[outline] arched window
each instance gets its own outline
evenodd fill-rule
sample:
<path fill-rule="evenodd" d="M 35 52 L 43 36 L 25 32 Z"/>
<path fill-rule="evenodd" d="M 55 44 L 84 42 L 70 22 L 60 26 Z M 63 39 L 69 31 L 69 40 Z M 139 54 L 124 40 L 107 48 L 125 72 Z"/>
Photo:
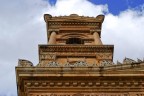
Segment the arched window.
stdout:
<path fill-rule="evenodd" d="M 68 40 L 67 38 L 66 44 L 84 44 L 84 40 L 79 38 L 69 38 Z"/>

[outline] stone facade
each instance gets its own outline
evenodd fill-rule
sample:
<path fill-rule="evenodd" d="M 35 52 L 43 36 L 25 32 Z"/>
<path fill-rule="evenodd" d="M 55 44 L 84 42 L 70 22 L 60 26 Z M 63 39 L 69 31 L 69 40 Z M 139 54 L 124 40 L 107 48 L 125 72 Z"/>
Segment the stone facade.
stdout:
<path fill-rule="evenodd" d="M 113 62 L 113 55 L 114 45 L 103 45 L 103 44 L 100 38 L 101 36 L 101 30 L 102 24 L 104 20 L 104 15 L 100 15 L 96 17 L 91 17 L 79 16 L 76 14 L 72 14 L 69 16 L 62 16 L 54 17 L 49 14 L 45 14 L 44 19 L 46 23 L 47 30 L 48 44 L 44 45 L 39 45 L 39 62 L 35 67 L 31 61 L 21 59 L 19 60 L 19 64 L 16 68 L 16 76 L 17 84 L 18 96 L 144 96 L 144 61 L 139 59 L 136 61 L 129 58 L 125 58 L 122 63 L 118 61 L 116 65 Z"/>

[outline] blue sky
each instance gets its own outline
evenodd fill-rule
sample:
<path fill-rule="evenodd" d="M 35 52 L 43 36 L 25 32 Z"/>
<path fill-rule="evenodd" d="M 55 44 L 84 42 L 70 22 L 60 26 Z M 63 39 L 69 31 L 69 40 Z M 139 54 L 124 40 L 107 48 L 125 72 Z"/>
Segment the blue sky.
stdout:
<path fill-rule="evenodd" d="M 115 15 L 121 14 L 119 13 L 122 11 L 124 11 L 130 8 L 135 8 L 142 5 L 143 3 L 144 5 L 144 0 L 87 0 L 94 4 L 101 5 L 107 4 L 108 6 L 109 12 Z M 56 0 L 49 0 L 49 2 L 53 5 L 58 1 Z"/>
<path fill-rule="evenodd" d="M 15 68 L 18 64 L 18 59 L 23 59 L 30 60 L 35 65 L 39 64 L 38 57 L 39 59 L 38 52 L 38 44 L 47 44 L 46 24 L 43 19 L 43 14 L 51 14 L 52 16 L 69 15 L 74 13 L 79 15 L 90 16 L 95 17 L 100 14 L 105 14 L 105 19 L 102 25 L 101 38 L 103 44 L 110 45 L 108 44 L 114 45 L 114 64 L 117 60 L 123 63 L 123 59 L 126 57 L 137 60 L 137 58 L 142 59 L 144 58 L 144 20 L 144 0 L 56 0 L 0 0 L 0 44 L 1 45 L 0 50 L 0 83 L 0 96 L 17 96 L 16 78 L 15 73 Z"/>
<path fill-rule="evenodd" d="M 123 11 L 129 8 L 134 8 L 143 4 L 144 2 L 144 0 L 88 0 L 91 2 L 97 4 L 107 4 L 108 6 L 109 12 L 115 15 L 117 15 L 122 11 Z"/>

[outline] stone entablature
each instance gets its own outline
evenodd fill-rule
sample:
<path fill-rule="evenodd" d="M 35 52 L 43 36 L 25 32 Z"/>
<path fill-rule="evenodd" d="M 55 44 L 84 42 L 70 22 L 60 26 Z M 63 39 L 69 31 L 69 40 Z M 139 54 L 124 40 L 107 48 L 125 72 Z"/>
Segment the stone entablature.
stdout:
<path fill-rule="evenodd" d="M 104 15 L 99 15 L 96 17 L 92 17 L 80 16 L 76 14 L 72 14 L 69 16 L 53 16 L 49 14 L 45 14 L 44 17 L 45 22 L 55 21 L 59 22 L 60 21 L 72 21 L 83 22 L 101 22 L 99 23 L 103 22 L 104 18 Z M 72 23 L 74 22 L 70 22 Z"/>
<path fill-rule="evenodd" d="M 78 61 L 72 64 L 68 62 L 66 64 L 62 64 L 64 65 L 57 63 L 59 62 L 52 61 L 46 64 L 47 63 L 42 64 L 44 63 L 40 63 L 35 66 L 33 66 L 33 64 L 28 62 L 28 61 L 23 64 L 23 60 L 20 59 L 19 62 L 18 67 L 27 67 L 31 68 L 32 67 L 37 68 L 42 67 L 46 67 L 50 69 L 55 70 L 55 69 L 58 70 L 60 69 L 61 72 L 63 70 L 64 73 L 64 70 L 74 71 L 75 69 L 75 71 L 80 68 L 82 68 L 83 71 L 90 72 L 90 70 L 97 71 L 102 71 L 100 72 L 105 71 L 120 70 L 142 70 L 143 72 L 144 68 L 143 70 L 144 66 L 144 61 L 141 60 L 141 62 L 139 58 L 138 61 L 135 61 L 131 59 L 127 58 L 126 57 L 123 61 L 123 64 L 119 62 L 116 63 L 118 64 L 115 64 L 112 62 L 105 60 L 104 60 L 99 64 L 94 63 L 92 64 L 88 64 L 87 62 L 83 61 Z M 126 72 L 125 74 L 127 74 Z"/>
<path fill-rule="evenodd" d="M 115 46 L 111 45 L 96 45 L 98 46 L 94 45 L 82 45 L 76 44 L 74 45 L 69 44 L 65 45 L 39 45 L 39 54 L 42 50 L 42 52 L 96 52 L 101 53 L 99 52 L 109 53 L 113 53 L 114 48 L 113 47 Z"/>
<path fill-rule="evenodd" d="M 64 31 L 67 31 L 69 33 L 70 31 L 74 31 L 78 33 L 82 33 L 82 31 L 86 31 L 90 33 L 93 31 L 96 32 L 98 32 L 99 38 L 101 34 L 101 26 L 103 22 L 104 18 L 104 15 L 99 15 L 96 17 L 91 17 L 79 16 L 76 14 L 72 14 L 69 16 L 62 16 L 56 17 L 52 16 L 49 14 L 45 14 L 44 17 L 44 19 L 47 25 L 47 28 L 48 42 L 52 32 L 55 32 L 60 33 Z"/>
<path fill-rule="evenodd" d="M 70 45 L 70 44 L 68 45 L 39 45 L 39 59 L 40 63 L 43 62 L 47 63 L 51 61 L 55 61 L 61 64 L 63 64 L 69 61 L 75 61 L 73 62 L 80 61 L 88 61 L 86 62 L 90 64 L 95 63 L 99 64 L 104 60 L 111 61 L 112 63 L 113 59 L 113 45 L 96 45 L 98 46 L 94 45 L 78 45 L 80 44 L 74 45 Z"/>
<path fill-rule="evenodd" d="M 113 64 L 113 69 L 105 69 L 109 67 L 105 67 L 107 66 L 99 67 L 93 67 L 95 66 L 89 67 L 23 67 L 18 67 L 16 68 L 17 78 L 17 84 L 22 86 L 18 88 L 18 92 L 21 92 L 18 94 L 25 94 L 19 96 L 35 96 L 40 95 L 48 96 L 53 93 L 59 95 L 63 93 L 66 95 L 65 93 L 70 94 L 78 93 L 87 94 L 93 93 L 93 95 L 99 94 L 99 96 L 101 96 L 104 92 L 106 96 L 112 94 L 119 92 L 119 95 L 123 95 L 121 94 L 125 93 L 129 94 L 126 96 L 141 96 L 140 94 L 143 94 L 144 90 L 144 63 L 135 63 L 138 64 L 134 67 L 130 66 L 132 64 L 122 64 L 122 67 L 114 65 Z M 135 95 L 135 94 L 139 94 L 139 95 Z"/>

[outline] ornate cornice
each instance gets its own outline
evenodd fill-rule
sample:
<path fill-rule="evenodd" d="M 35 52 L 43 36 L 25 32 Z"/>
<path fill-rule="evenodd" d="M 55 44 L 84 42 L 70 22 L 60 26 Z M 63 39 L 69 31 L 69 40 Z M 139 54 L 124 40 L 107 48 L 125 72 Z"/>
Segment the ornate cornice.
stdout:
<path fill-rule="evenodd" d="M 81 92 L 81 91 L 86 92 L 91 92 L 92 89 L 94 93 L 95 94 L 99 94 L 96 92 L 113 92 L 114 95 L 115 93 L 114 92 L 143 92 L 144 88 L 144 69 L 144 62 L 141 60 L 137 60 L 139 61 L 135 62 L 128 61 L 128 58 L 126 58 L 127 63 L 126 64 L 115 65 L 111 65 L 107 66 L 103 65 L 99 66 L 95 65 L 90 66 L 85 62 L 77 62 L 76 65 L 78 66 L 71 66 L 69 65 L 61 67 L 58 63 L 54 62 L 49 63 L 48 66 L 35 66 L 37 67 L 23 66 L 25 67 L 20 66 L 16 67 L 16 71 L 18 88 L 18 93 L 19 95 L 23 93 L 23 92 L 27 93 L 23 96 L 28 96 L 28 92 L 32 93 L 31 94 L 39 92 L 45 93 L 47 94 L 43 96 L 49 96 L 48 94 L 52 92 L 58 93 L 59 92 L 61 93 L 66 91 L 68 92 L 72 92 L 71 90 L 73 90 L 73 92 Z M 43 89 L 42 90 L 42 91 L 39 90 Z M 128 62 L 130 63 L 129 65 Z"/>
<path fill-rule="evenodd" d="M 40 54 L 42 52 L 96 52 L 101 53 L 99 52 L 113 53 L 114 46 L 112 45 L 81 45 L 77 44 L 79 45 L 39 45 L 39 50 Z"/>
<path fill-rule="evenodd" d="M 136 73 L 140 71 L 143 72 L 144 70 L 143 71 L 144 66 L 144 62 L 140 63 L 134 63 L 128 64 L 116 65 L 112 63 L 109 63 L 109 61 L 106 65 L 102 64 L 98 65 L 96 64 L 90 65 L 83 61 L 79 62 L 81 61 L 77 62 L 71 65 L 72 64 L 67 63 L 63 65 L 58 64 L 60 63 L 54 62 L 49 62 L 48 64 L 44 64 L 44 66 L 40 64 L 38 64 L 38 65 L 34 67 L 35 66 L 31 67 L 33 66 L 26 66 L 28 67 L 22 66 L 24 67 L 20 66 L 16 67 L 16 68 L 21 70 L 22 72 L 22 69 L 24 73 L 26 71 L 23 69 L 27 69 L 26 73 L 27 72 L 31 72 L 32 71 L 31 70 L 36 71 L 39 72 L 50 72 L 48 71 L 55 72 L 57 69 L 57 72 L 61 72 L 62 70 L 63 74 L 66 72 L 72 72 L 72 74 L 75 69 L 75 72 L 81 71 L 85 73 L 98 72 L 106 72 L 108 71 L 109 73 L 113 72 L 111 73 L 119 72 L 119 71 L 123 73 L 125 71 L 135 71 L 132 74 Z M 37 70 L 33 70 L 34 69 L 38 69 Z M 126 73 L 124 74 L 128 74 L 130 73 Z M 31 69 L 30 71 L 29 69 L 30 69 Z"/>
<path fill-rule="evenodd" d="M 58 26 L 62 26 L 60 27 L 65 26 L 74 27 L 74 26 L 78 27 L 82 27 L 87 26 L 88 27 L 93 26 L 97 27 L 95 26 L 100 26 L 100 23 L 98 22 L 87 22 L 73 21 L 74 22 L 67 21 L 63 22 L 57 21 L 49 21 L 49 25 Z"/>
<path fill-rule="evenodd" d="M 23 86 L 20 87 L 19 90 L 21 92 L 25 91 L 25 92 L 29 91 L 36 92 L 40 91 L 40 89 L 44 89 L 40 92 L 44 93 L 47 92 L 55 92 L 55 93 L 59 92 L 63 92 L 67 91 L 68 92 L 72 92 L 72 90 L 75 92 L 81 91 L 86 92 L 91 92 L 91 91 L 92 90 L 96 90 L 92 92 L 131 92 L 129 91 L 136 92 L 143 92 L 144 88 L 144 81 L 143 83 L 144 75 L 144 71 L 123 71 L 118 71 L 121 73 L 115 72 L 117 71 L 102 73 L 106 75 L 99 75 L 99 73 L 95 71 L 89 72 L 91 71 L 86 70 L 84 71 L 83 72 L 81 68 L 75 70 L 74 67 L 72 70 L 73 74 L 72 74 L 67 70 L 64 71 L 68 73 L 64 75 L 62 70 L 57 73 L 58 69 L 58 68 L 54 70 L 49 70 L 52 68 L 25 68 L 23 71 L 22 68 L 16 68 L 18 84 Z M 58 89 L 56 90 L 54 91 L 54 89 Z"/>
<path fill-rule="evenodd" d="M 44 18 L 45 22 L 49 23 L 47 22 L 52 21 L 70 21 L 83 22 L 87 22 L 85 21 L 90 22 L 101 22 L 102 23 L 104 19 L 104 15 L 99 15 L 96 17 L 90 17 L 86 16 L 88 17 L 84 16 L 80 16 L 76 14 L 72 14 L 69 16 L 53 16 L 49 14 L 44 14 Z"/>

